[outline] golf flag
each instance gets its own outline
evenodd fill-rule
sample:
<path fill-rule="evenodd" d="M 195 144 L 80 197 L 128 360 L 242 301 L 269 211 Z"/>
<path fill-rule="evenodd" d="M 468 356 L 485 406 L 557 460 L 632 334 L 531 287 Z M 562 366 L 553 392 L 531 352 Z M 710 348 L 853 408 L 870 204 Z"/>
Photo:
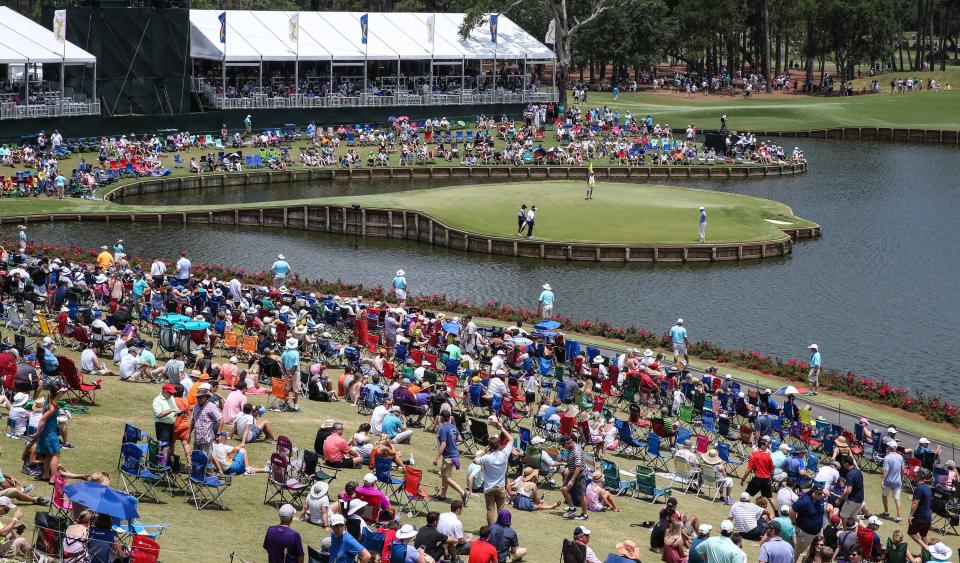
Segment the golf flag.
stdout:
<path fill-rule="evenodd" d="M 495 44 L 497 43 L 498 29 L 498 21 L 499 15 L 495 14 L 490 16 L 490 26 L 491 42 Z"/>
<path fill-rule="evenodd" d="M 426 23 L 427 27 L 427 40 L 432 44 L 435 40 L 435 15 L 430 15 L 427 19 Z"/>
<path fill-rule="evenodd" d="M 588 165 L 588 172 L 593 172 L 593 164 L 591 160 Z"/>
<path fill-rule="evenodd" d="M 225 44 L 226 42 L 226 12 L 223 12 L 217 17 L 220 22 L 220 33 L 219 37 L 220 43 Z"/>
<path fill-rule="evenodd" d="M 544 44 L 556 44 L 556 19 L 551 19 L 548 29 L 546 33 Z"/>
<path fill-rule="evenodd" d="M 56 41 L 60 43 L 65 43 L 66 27 L 67 24 L 66 19 L 66 10 L 57 10 L 54 12 L 53 27 L 53 32 L 54 32 Z"/>
<path fill-rule="evenodd" d="M 368 45 L 368 22 L 369 14 L 364 14 L 360 17 L 361 33 L 361 44 Z"/>
<path fill-rule="evenodd" d="M 290 41 L 294 42 L 298 42 L 299 30 L 299 13 L 295 13 L 290 16 L 289 23 L 289 37 Z"/>

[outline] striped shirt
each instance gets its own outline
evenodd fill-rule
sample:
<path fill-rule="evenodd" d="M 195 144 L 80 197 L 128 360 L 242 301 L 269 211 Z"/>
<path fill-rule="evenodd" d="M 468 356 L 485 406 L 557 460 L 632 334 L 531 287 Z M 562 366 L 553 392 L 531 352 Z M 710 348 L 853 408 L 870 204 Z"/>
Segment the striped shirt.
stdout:
<path fill-rule="evenodd" d="M 741 501 L 733 504 L 730 510 L 729 517 L 733 519 L 735 526 L 735 531 L 742 533 L 750 531 L 757 527 L 759 517 L 763 514 L 764 510 L 756 504 Z"/>
<path fill-rule="evenodd" d="M 578 467 L 582 469 L 584 466 L 582 449 L 579 444 L 574 444 L 572 449 L 567 453 L 566 467 L 569 471 L 573 471 Z"/>

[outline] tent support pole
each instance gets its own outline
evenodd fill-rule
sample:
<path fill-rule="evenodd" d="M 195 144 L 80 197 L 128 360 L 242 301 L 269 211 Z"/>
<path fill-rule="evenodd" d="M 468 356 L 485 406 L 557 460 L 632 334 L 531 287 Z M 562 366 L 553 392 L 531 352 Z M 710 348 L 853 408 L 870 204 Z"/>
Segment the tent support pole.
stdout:
<path fill-rule="evenodd" d="M 396 83 L 394 91 L 395 103 L 398 103 L 399 99 L 399 95 L 401 71 L 401 62 L 398 56 L 397 64 L 397 68 Z"/>
<path fill-rule="evenodd" d="M 97 96 L 97 66 L 95 61 L 93 67 L 92 97 L 95 103 L 98 101 Z"/>
<path fill-rule="evenodd" d="M 29 85 L 29 81 L 30 73 L 29 69 L 30 65 L 29 58 L 24 65 L 24 72 L 25 94 L 25 99 L 28 106 L 30 102 L 29 93 L 30 92 Z"/>
<path fill-rule="evenodd" d="M 463 56 L 461 67 L 461 103 L 465 103 L 463 97 L 466 93 L 465 84 L 465 66 L 466 60 Z"/>
<path fill-rule="evenodd" d="M 61 64 L 60 81 L 60 116 L 63 116 L 64 110 L 65 81 L 65 58 L 66 42 L 64 39 L 63 46 L 63 52 Z"/>
<path fill-rule="evenodd" d="M 527 59 L 525 56 L 522 74 L 522 101 L 525 102 L 527 101 Z"/>
<path fill-rule="evenodd" d="M 330 80 L 328 92 L 328 95 L 333 95 L 334 91 L 334 68 L 333 59 L 331 56 L 330 63 L 330 74 L 329 72 Z"/>
<path fill-rule="evenodd" d="M 263 93 L 263 63 L 262 58 L 259 62 L 258 89 L 261 95 Z"/>
<path fill-rule="evenodd" d="M 554 93 L 557 97 L 557 101 L 559 98 L 557 87 L 557 59 L 555 53 L 553 64 L 552 81 Z"/>

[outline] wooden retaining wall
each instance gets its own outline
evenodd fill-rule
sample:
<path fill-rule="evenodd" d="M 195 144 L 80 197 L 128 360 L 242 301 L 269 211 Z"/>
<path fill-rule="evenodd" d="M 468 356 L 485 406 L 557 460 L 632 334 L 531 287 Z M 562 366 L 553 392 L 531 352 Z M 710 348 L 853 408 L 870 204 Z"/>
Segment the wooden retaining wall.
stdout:
<path fill-rule="evenodd" d="M 785 231 L 783 236 L 773 240 L 747 243 L 638 245 L 570 243 L 495 237 L 450 228 L 428 215 L 417 211 L 329 205 L 275 205 L 263 207 L 228 207 L 192 212 L 102 213 L 38 215 L 0 219 L 0 224 L 58 221 L 93 221 L 142 223 L 205 224 L 288 228 L 354 236 L 405 239 L 451 249 L 495 255 L 547 259 L 608 262 L 711 262 L 749 260 L 780 257 L 790 254 L 794 241 L 820 236 L 820 226 Z"/>
<path fill-rule="evenodd" d="M 804 131 L 759 131 L 754 134 L 761 136 L 771 136 L 805 138 L 834 139 L 866 141 L 884 141 L 960 145 L 960 131 L 925 129 L 867 127 L 848 127 L 842 128 L 819 129 Z"/>
<path fill-rule="evenodd" d="M 104 195 L 104 200 L 120 202 L 124 196 L 151 194 L 201 188 L 218 188 L 236 186 L 281 184 L 290 182 L 397 180 L 437 180 L 483 178 L 501 179 L 505 181 L 521 180 L 570 179 L 585 180 L 587 175 L 586 167 L 530 166 L 427 167 L 414 166 L 410 167 L 366 167 L 350 169 L 338 168 L 299 168 L 282 171 L 255 170 L 238 173 L 220 173 L 160 178 L 146 178 L 118 186 Z M 622 167 L 593 167 L 597 178 L 623 181 L 634 181 L 654 179 L 700 179 L 755 178 L 799 174 L 806 171 L 806 164 L 790 165 L 674 166 Z"/>

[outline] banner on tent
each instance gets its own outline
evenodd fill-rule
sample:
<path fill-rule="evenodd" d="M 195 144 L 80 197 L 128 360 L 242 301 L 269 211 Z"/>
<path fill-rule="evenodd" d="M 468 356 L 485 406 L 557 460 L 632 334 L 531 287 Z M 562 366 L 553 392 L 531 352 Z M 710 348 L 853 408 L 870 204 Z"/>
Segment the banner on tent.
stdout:
<path fill-rule="evenodd" d="M 361 33 L 361 44 L 368 45 L 368 24 L 369 14 L 364 14 L 360 17 Z"/>
<path fill-rule="evenodd" d="M 65 43 L 67 22 L 66 17 L 66 10 L 56 10 L 54 13 L 53 26 L 53 30 L 56 41 L 60 43 Z"/>

